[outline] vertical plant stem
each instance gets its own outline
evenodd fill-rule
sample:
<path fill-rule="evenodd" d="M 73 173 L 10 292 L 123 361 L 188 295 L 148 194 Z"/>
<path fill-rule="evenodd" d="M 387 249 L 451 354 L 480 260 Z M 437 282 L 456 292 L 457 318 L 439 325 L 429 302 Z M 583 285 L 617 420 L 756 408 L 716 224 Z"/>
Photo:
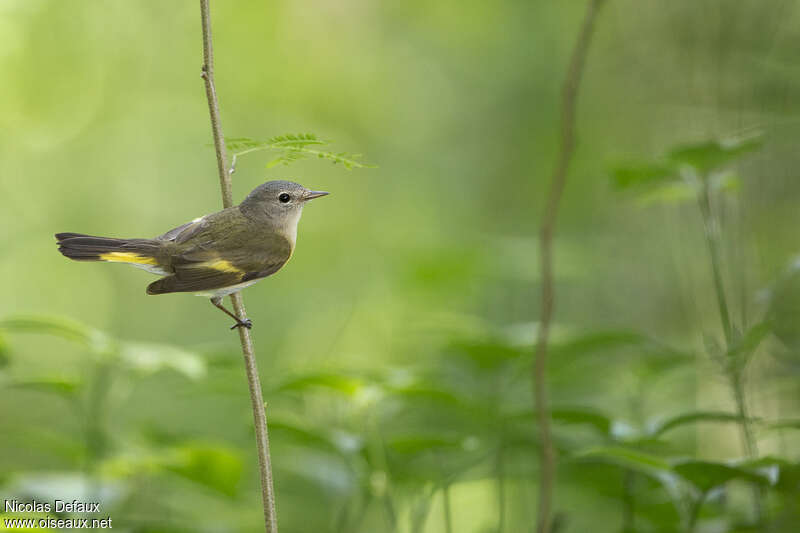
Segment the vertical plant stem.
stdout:
<path fill-rule="evenodd" d="M 93 472 L 98 463 L 106 453 L 108 442 L 107 411 L 112 380 L 113 366 L 105 360 L 94 363 L 85 411 L 86 441 L 87 456 L 86 461 L 86 469 L 87 473 Z"/>
<path fill-rule="evenodd" d="M 693 533 L 695 532 L 700 513 L 701 510 L 707 496 L 707 492 L 704 492 L 699 495 L 695 501 L 693 501 L 690 509 L 689 520 L 687 526 L 687 533 Z"/>
<path fill-rule="evenodd" d="M 277 533 L 277 523 L 266 414 L 254 350 L 250 332 L 247 328 L 238 328 L 253 413 L 257 448 L 265 527 L 266 533 Z M 209 0 L 200 0 L 203 41 L 203 60 L 202 71 L 208 104 L 218 168 L 223 206 L 227 208 L 233 205 L 231 177 L 227 163 L 227 156 L 220 118 L 219 107 L 214 78 L 214 65 Z M 241 295 L 235 292 L 230 297 L 235 313 L 241 321 L 246 318 L 246 313 Z"/>
<path fill-rule="evenodd" d="M 552 520 L 552 508 L 556 461 L 552 439 L 547 382 L 547 363 L 549 334 L 554 310 L 554 280 L 552 251 L 554 234 L 560 202 L 564 189 L 568 170 L 575 144 L 574 135 L 577 94 L 596 18 L 605 0 L 589 0 L 581 29 L 576 42 L 562 89 L 561 118 L 561 135 L 556 164 L 552 175 L 539 235 L 541 270 L 540 320 L 533 372 L 535 407 L 540 440 L 540 466 L 537 533 L 550 533 Z"/>
<path fill-rule="evenodd" d="M 452 514 L 450 496 L 450 486 L 448 482 L 442 489 L 443 507 L 445 530 L 446 533 L 452 533 L 454 532 L 452 520 Z"/>
<path fill-rule="evenodd" d="M 504 450 L 502 444 L 498 448 L 496 455 L 496 466 L 495 464 L 497 486 L 498 524 L 496 529 L 497 533 L 504 533 L 506 526 L 506 513 L 507 501 L 505 477 L 505 463 Z"/>
<path fill-rule="evenodd" d="M 625 470 L 623 480 L 623 499 L 624 505 L 623 512 L 622 529 L 623 533 L 630 533 L 635 531 L 635 496 L 636 474 L 633 470 Z"/>
<path fill-rule="evenodd" d="M 386 447 L 379 425 L 377 418 L 374 412 L 371 411 L 366 413 L 365 426 L 370 436 L 369 441 L 368 452 L 374 465 L 375 474 L 382 477 L 382 479 L 378 478 L 380 489 L 378 490 L 384 509 L 387 531 L 392 532 L 397 531 L 398 523 L 397 513 L 393 498 L 392 480 L 391 480 Z"/>
<path fill-rule="evenodd" d="M 725 349 L 726 353 L 731 350 L 736 341 L 726 296 L 722 273 L 720 246 L 720 225 L 712 206 L 708 180 L 704 179 L 700 193 L 699 206 L 704 225 L 706 241 L 709 253 L 717 301 L 725 339 Z M 748 458 L 755 459 L 758 455 L 758 450 L 747 406 L 746 395 L 743 381 L 744 365 L 726 358 L 725 363 L 725 370 L 733 394 L 737 412 L 740 420 L 739 425 L 742 445 Z M 762 514 L 761 489 L 757 486 L 753 486 L 753 503 L 756 520 L 760 522 Z"/>
<path fill-rule="evenodd" d="M 708 181 L 704 179 L 699 205 L 704 224 L 706 241 L 710 257 L 716 296 L 726 343 L 729 349 L 733 342 L 733 331 L 728 304 L 723 282 L 719 240 L 719 223 L 712 210 Z"/>

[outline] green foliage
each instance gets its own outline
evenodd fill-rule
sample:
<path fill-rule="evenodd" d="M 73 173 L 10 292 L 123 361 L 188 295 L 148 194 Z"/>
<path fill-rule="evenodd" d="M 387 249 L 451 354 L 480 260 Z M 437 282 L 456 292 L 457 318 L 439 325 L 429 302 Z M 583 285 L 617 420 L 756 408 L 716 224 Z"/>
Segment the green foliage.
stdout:
<path fill-rule="evenodd" d="M 759 133 L 746 136 L 702 141 L 697 143 L 681 145 L 671 149 L 663 160 L 650 162 L 636 162 L 619 165 L 612 171 L 613 180 L 618 189 L 639 188 L 647 189 L 643 192 L 641 200 L 643 204 L 660 203 L 675 203 L 693 199 L 700 193 L 701 181 L 708 181 L 715 191 L 736 191 L 740 181 L 734 173 L 720 171 L 725 167 L 730 165 L 742 157 L 763 147 L 763 136 Z"/>
<path fill-rule="evenodd" d="M 653 423 L 649 432 L 652 437 L 660 437 L 665 433 L 673 429 L 687 425 L 702 422 L 731 423 L 739 423 L 743 420 L 740 415 L 733 413 L 706 411 L 699 411 L 695 412 L 685 413 Z"/>
<path fill-rule="evenodd" d="M 0 369 L 1 369 L 9 365 L 10 361 L 10 352 L 9 347 L 5 338 L 1 333 L 0 336 Z"/>
<path fill-rule="evenodd" d="M 55 436 L 48 432 L 31 433 L 39 446 L 70 461 L 78 461 L 84 464 L 85 472 L 65 472 L 56 476 L 17 475 L 7 482 L 8 494 L 52 501 L 67 496 L 85 501 L 93 501 L 101 495 L 105 508 L 111 507 L 119 496 L 136 490 L 137 484 L 133 482 L 143 476 L 157 476 L 168 472 L 230 497 L 236 496 L 243 466 L 237 453 L 224 447 L 191 442 L 164 449 L 143 447 L 133 451 L 119 448 L 104 413 L 109 408 L 115 383 L 115 374 L 129 373 L 138 377 L 147 377 L 167 368 L 195 381 L 206 376 L 205 362 L 197 353 L 163 344 L 120 341 L 99 330 L 66 318 L 34 315 L 14 315 L 0 320 L 0 331 L 10 334 L 37 334 L 71 342 L 85 350 L 90 364 L 84 374 L 58 376 L 49 374 L 17 376 L 16 371 L 23 361 L 13 357 L 8 378 L 1 384 L 5 390 L 24 390 L 57 395 L 69 401 L 64 404 L 74 410 L 81 441 L 72 441 L 66 436 Z M 13 342 L 3 346 L 7 353 L 13 352 Z"/>
<path fill-rule="evenodd" d="M 615 183 L 619 188 L 626 188 L 644 185 L 650 185 L 674 178 L 677 170 L 672 162 L 664 162 L 660 163 L 633 163 L 618 166 L 613 172 Z"/>
<path fill-rule="evenodd" d="M 602 435 L 611 435 L 613 422 L 610 417 L 594 409 L 557 407 L 551 410 L 551 417 L 555 422 L 565 424 L 586 424 L 593 427 Z M 525 415 L 533 420 L 534 413 L 531 411 Z"/>
<path fill-rule="evenodd" d="M 189 480 L 220 492 L 225 495 L 232 497 L 237 495 L 243 467 L 241 460 L 237 452 L 218 446 L 197 443 L 183 445 L 172 450 L 169 454 L 165 465 L 167 469 Z"/>
<path fill-rule="evenodd" d="M 675 164 L 682 165 L 687 165 L 693 168 L 696 173 L 703 175 L 709 173 L 733 162 L 745 155 L 760 149 L 763 145 L 763 136 L 759 133 L 739 137 L 732 137 L 723 139 L 704 141 L 697 143 L 678 146 L 669 151 L 668 159 Z"/>
<path fill-rule="evenodd" d="M 637 472 L 661 480 L 672 471 L 669 462 L 658 457 L 625 447 L 599 447 L 588 449 L 575 454 L 572 458 L 579 461 L 594 461 L 606 463 Z"/>
<path fill-rule="evenodd" d="M 344 152 L 335 152 L 309 147 L 329 145 L 330 141 L 320 139 L 312 133 L 302 133 L 298 134 L 287 134 L 273 137 L 265 141 L 261 141 L 243 137 L 226 139 L 227 150 L 233 154 L 234 165 L 237 157 L 250 153 L 260 151 L 267 151 L 279 154 L 266 164 L 268 169 L 278 165 L 288 165 L 296 161 L 311 158 L 325 159 L 335 164 L 340 164 L 348 170 L 355 168 L 374 168 L 360 161 L 361 155 Z"/>
<path fill-rule="evenodd" d="M 83 383 L 77 379 L 64 377 L 43 377 L 35 379 L 19 379 L 10 381 L 7 386 L 15 388 L 33 390 L 61 395 L 68 398 L 72 398 L 80 392 L 83 387 Z"/>
<path fill-rule="evenodd" d="M 754 431 L 757 420 L 748 415 L 747 390 L 744 385 L 748 362 L 781 321 L 786 310 L 775 305 L 774 292 L 771 307 L 765 319 L 747 321 L 747 309 L 742 312 L 741 324 L 736 322 L 729 303 L 724 272 L 721 232 L 724 194 L 739 189 L 740 178 L 725 169 L 743 156 L 761 148 L 763 144 L 762 135 L 757 135 L 678 146 L 669 151 L 664 162 L 617 168 L 615 179 L 618 187 L 649 186 L 654 190 L 645 197 L 645 202 L 696 199 L 702 221 L 722 331 L 722 342 L 711 332 L 704 335 L 708 355 L 719 362 L 735 400 L 736 413 L 695 412 L 682 414 L 654 425 L 649 432 L 653 438 L 659 438 L 672 428 L 695 422 L 733 422 L 738 424 L 743 448 L 748 460 L 737 464 L 689 459 L 671 460 L 672 471 L 693 487 L 694 493 L 677 497 L 688 502 L 685 520 L 687 531 L 694 531 L 702 507 L 709 493 L 734 480 L 745 481 L 752 486 L 752 503 L 756 528 L 763 523 L 763 495 L 760 486 L 773 484 L 774 480 L 744 463 L 755 465 L 758 461 Z"/>
<path fill-rule="evenodd" d="M 728 347 L 725 354 L 726 358 L 726 363 L 735 371 L 739 371 L 745 367 L 762 343 L 773 331 L 773 324 L 769 321 L 763 321 L 749 327 L 743 334 L 735 332 L 736 336 L 733 340 L 733 344 Z"/>
<path fill-rule="evenodd" d="M 767 485 L 770 483 L 768 478 L 747 468 L 717 462 L 694 460 L 681 460 L 672 465 L 673 471 L 692 484 L 700 491 L 704 493 L 721 486 L 734 480 L 739 480 Z"/>
<path fill-rule="evenodd" d="M 386 2 L 332 3 L 212 2 L 218 87 L 224 132 L 253 137 L 230 151 L 230 156 L 268 141 L 286 147 L 254 150 L 233 175 L 236 200 L 268 174 L 304 171 L 303 184 L 332 183 L 339 168 L 291 147 L 328 152 L 363 151 L 381 165 L 381 180 L 337 182 L 335 195 L 305 210 L 294 258 L 280 273 L 245 291 L 268 409 L 281 533 L 529 533 L 536 520 L 537 434 L 530 383 L 540 285 L 536 232 L 557 135 L 558 89 L 586 2 Z M 798 476 L 800 341 L 800 276 L 780 270 L 799 251 L 797 159 L 800 28 L 796 1 L 606 2 L 586 68 L 576 121 L 576 143 L 555 237 L 556 315 L 549 377 L 558 460 L 558 533 L 686 533 L 698 489 L 674 472 L 674 465 L 689 459 L 779 473 L 775 484 L 754 483 L 763 494 L 762 520 L 753 513 L 750 480 L 738 478 L 712 488 L 698 511 L 695 533 L 793 533 L 800 522 Z M 118 530 L 140 533 L 249 533 L 261 529 L 251 413 L 236 336 L 206 301 L 186 295 L 146 297 L 147 274 L 123 266 L 68 262 L 54 250 L 51 233 L 73 231 L 133 237 L 147 237 L 218 208 L 213 156 L 198 70 L 200 41 L 196 3 L 136 2 L 17 2 L 3 2 L 0 18 L 4 78 L 0 111 L 0 270 L 4 279 L 0 318 L 21 313 L 63 313 L 110 335 L 109 349 L 63 334 L 0 329 L 0 435 L 0 493 L 5 497 L 83 496 L 94 485 Z M 236 454 L 244 462 L 236 498 L 170 470 L 175 449 L 207 442 Z M 705 183 L 718 224 L 722 275 L 736 343 L 724 340 L 696 203 Z M 576 453 L 598 447 L 623 447 L 670 464 L 666 483 L 610 462 L 569 460 Z M 753 124 L 764 128 L 766 141 L 759 152 L 727 146 L 708 136 Z M 605 191 L 597 169 L 621 153 L 633 157 L 616 196 Z M 751 421 L 764 465 L 743 461 L 737 425 Z M 749 413 L 740 418 L 725 373 L 741 367 Z M 753 349 L 732 348 L 759 322 L 772 329 Z M 288 129 L 317 131 L 318 138 L 267 139 Z M 443 504 L 446 485 L 453 519 L 448 532 Z M 302 156 L 309 170 L 279 165 Z M 161 345 L 198 356 L 196 364 Z"/>
<path fill-rule="evenodd" d="M 0 331 L 17 332 L 22 332 L 51 335 L 81 344 L 95 354 L 103 354 L 112 349 L 112 342 L 105 333 L 65 317 L 57 317 L 38 315 L 16 315 L 0 320 Z"/>
<path fill-rule="evenodd" d="M 363 381 L 345 375 L 332 373 L 315 373 L 301 376 L 288 380 L 281 385 L 281 390 L 287 390 L 304 391 L 316 388 L 323 388 L 351 397 L 356 395 L 363 387 Z"/>
<path fill-rule="evenodd" d="M 200 379 L 206 376 L 206 362 L 199 354 L 173 346 L 153 343 L 126 342 L 121 343 L 119 355 L 121 362 L 137 372 L 146 375 L 167 369 L 175 371 L 191 379 Z"/>
<path fill-rule="evenodd" d="M 797 326 L 800 321 L 800 258 L 796 258 L 768 292 L 768 301 L 769 305 L 767 314 L 772 324 L 772 330 L 787 350 L 783 355 L 791 360 L 800 360 L 800 330 Z"/>

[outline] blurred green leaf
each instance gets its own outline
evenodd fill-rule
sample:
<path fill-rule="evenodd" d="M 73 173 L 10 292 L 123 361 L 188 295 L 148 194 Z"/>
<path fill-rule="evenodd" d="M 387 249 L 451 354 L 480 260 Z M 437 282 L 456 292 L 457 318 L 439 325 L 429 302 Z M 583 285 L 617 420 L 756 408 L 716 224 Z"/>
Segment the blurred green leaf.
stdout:
<path fill-rule="evenodd" d="M 385 385 L 386 390 L 407 400 L 412 399 L 418 399 L 418 401 L 439 404 L 445 404 L 454 406 L 462 403 L 461 398 L 455 393 L 442 387 L 438 388 L 429 384 L 416 382 L 418 383 L 395 385 Z"/>
<path fill-rule="evenodd" d="M 283 419 L 272 417 L 269 423 L 271 433 L 285 434 L 286 437 L 302 445 L 327 451 L 334 451 L 344 455 L 361 452 L 365 444 L 361 436 L 336 428 L 311 428 Z"/>
<path fill-rule="evenodd" d="M 528 349 L 508 344 L 504 339 L 497 337 L 479 340 L 460 340 L 452 342 L 444 352 L 447 354 L 468 359 L 477 364 L 478 368 L 483 370 L 494 369 L 504 366 L 508 363 L 524 357 L 530 353 Z"/>
<path fill-rule="evenodd" d="M 406 454 L 412 454 L 442 450 L 449 450 L 464 449 L 463 439 L 455 437 L 446 437 L 438 435 L 404 435 L 390 438 L 387 443 L 388 447 L 396 452 Z"/>
<path fill-rule="evenodd" d="M 70 377 L 60 377 L 55 376 L 51 377 L 46 377 L 31 379 L 25 379 L 13 380 L 8 383 L 8 387 L 31 390 L 56 394 L 66 397 L 71 398 L 75 396 L 82 390 L 83 384 L 78 378 Z"/>
<path fill-rule="evenodd" d="M 215 490 L 225 495 L 232 497 L 236 496 L 243 468 L 242 461 L 237 452 L 221 446 L 202 444 L 189 444 L 176 448 L 170 453 L 166 468 L 171 471 L 194 482 Z"/>
<path fill-rule="evenodd" d="M 330 390 L 348 396 L 353 396 L 359 392 L 364 385 L 360 379 L 340 374 L 332 373 L 313 373 L 299 376 L 286 381 L 279 386 L 279 390 L 304 391 L 321 388 Z"/>
<path fill-rule="evenodd" d="M 772 331 L 772 324 L 768 320 L 754 325 L 747 330 L 727 351 L 727 356 L 741 365 L 745 365 L 761 343 Z"/>
<path fill-rule="evenodd" d="M 350 465 L 339 456 L 308 448 L 292 448 L 286 451 L 281 465 L 281 470 L 292 474 L 312 483 L 318 487 L 323 488 L 326 493 L 334 492 L 346 497 L 352 495 L 358 479 Z M 361 478 L 361 482 L 365 484 L 368 480 Z"/>
<path fill-rule="evenodd" d="M 4 336 L 0 333 L 0 369 L 9 365 L 10 359 L 10 349 L 6 340 Z"/>
<path fill-rule="evenodd" d="M 638 199 L 638 204 L 643 207 L 647 207 L 656 204 L 679 204 L 691 201 L 695 201 L 697 197 L 697 188 L 692 184 L 680 181 L 675 181 L 657 185 L 641 194 Z"/>
<path fill-rule="evenodd" d="M 565 336 L 561 339 L 554 340 L 551 350 L 551 367 L 553 372 L 558 372 L 562 368 L 571 366 L 578 358 L 584 358 L 595 356 L 599 353 L 606 353 L 617 356 L 626 354 L 630 356 L 626 361 L 630 363 L 629 368 L 633 368 L 643 372 L 650 368 L 658 373 L 663 373 L 666 369 L 684 364 L 693 362 L 695 358 L 692 354 L 681 351 L 648 336 L 629 330 L 602 330 L 577 335 Z"/>
<path fill-rule="evenodd" d="M 157 475 L 166 472 L 174 474 L 229 497 L 233 497 L 237 495 L 243 467 L 238 451 L 220 445 L 190 442 L 161 449 L 133 448 L 104 459 L 99 469 L 105 477 L 123 479 Z"/>
<path fill-rule="evenodd" d="M 124 483 L 88 476 L 82 472 L 23 472 L 14 474 L 9 484 L 4 490 L 6 494 L 13 494 L 22 499 L 32 499 L 52 502 L 57 499 L 73 499 L 84 502 L 101 501 L 106 508 L 112 507 L 128 493 L 130 487 Z"/>
<path fill-rule="evenodd" d="M 578 452 L 572 456 L 573 459 L 583 461 L 593 461 L 611 464 L 661 479 L 662 476 L 671 472 L 672 468 L 668 462 L 656 456 L 643 453 L 633 449 L 621 447 L 598 447 Z"/>
<path fill-rule="evenodd" d="M 757 471 L 767 478 L 776 490 L 788 493 L 795 497 L 800 491 L 800 463 L 790 461 L 782 457 L 766 456 L 754 460 L 744 461 L 739 464 L 740 467 Z"/>
<path fill-rule="evenodd" d="M 579 354 L 622 347 L 637 346 L 648 344 L 652 341 L 649 338 L 635 331 L 623 330 L 604 330 L 602 331 L 596 331 L 569 336 L 559 340 L 554 340 L 552 347 L 553 352 L 563 356 L 575 354 Z"/>
<path fill-rule="evenodd" d="M 80 440 L 77 436 L 62 432 L 58 432 L 52 429 L 38 426 L 31 426 L 18 429 L 15 433 L 24 447 L 29 450 L 39 450 L 50 455 L 58 456 L 60 460 L 65 461 L 69 464 L 79 465 L 81 459 L 85 457 L 86 451 L 86 444 L 84 440 Z M 2 479 L 0 479 L 0 485 L 2 485 Z"/>
<path fill-rule="evenodd" d="M 769 479 L 763 475 L 743 467 L 716 462 L 690 459 L 674 463 L 673 468 L 675 472 L 698 488 L 701 492 L 707 492 L 712 489 L 733 480 L 740 480 L 762 484 L 769 484 Z"/>
<path fill-rule="evenodd" d="M 685 425 L 703 422 L 740 422 L 744 419 L 735 413 L 707 411 L 696 411 L 694 412 L 684 413 L 664 420 L 651 422 L 649 433 L 652 437 L 657 437 L 672 429 Z"/>
<path fill-rule="evenodd" d="M 763 144 L 763 137 L 760 133 L 744 137 L 705 141 L 693 144 L 689 144 L 676 147 L 669 152 L 669 159 L 679 164 L 686 164 L 692 166 L 699 174 L 704 174 L 730 163 L 746 154 L 760 149 Z"/>
<path fill-rule="evenodd" d="M 770 430 L 793 429 L 800 429 L 800 419 L 796 419 L 794 420 L 785 420 L 771 421 L 764 424 L 764 428 Z"/>
<path fill-rule="evenodd" d="M 735 173 L 731 171 L 724 171 L 712 175 L 710 185 L 713 192 L 731 193 L 736 192 L 741 188 L 741 178 Z"/>
<path fill-rule="evenodd" d="M 625 164 L 619 166 L 613 170 L 613 176 L 616 186 L 621 189 L 644 185 L 650 185 L 660 183 L 673 178 L 677 177 L 677 170 L 673 165 L 668 162 L 658 163 L 651 163 L 642 162 Z"/>
<path fill-rule="evenodd" d="M 121 344 L 120 355 L 123 362 L 129 367 L 143 374 L 151 374 L 166 369 L 173 370 L 191 379 L 199 379 L 206 376 L 206 361 L 198 354 L 173 346 L 161 344 L 134 342 L 125 342 Z"/>
<path fill-rule="evenodd" d="M 569 358 L 575 356 L 589 355 L 600 351 L 636 348 L 643 355 L 665 355 L 671 358 L 692 358 L 689 354 L 681 352 L 653 338 L 631 330 L 601 330 L 576 335 L 568 336 L 558 340 L 554 340 L 552 347 L 553 359 Z"/>
<path fill-rule="evenodd" d="M 596 410 L 584 408 L 572 408 L 556 407 L 551 410 L 551 415 L 554 422 L 569 424 L 587 424 L 597 429 L 600 434 L 607 436 L 611 433 L 612 422 L 611 418 Z M 533 421 L 533 410 L 530 414 Z"/>
<path fill-rule="evenodd" d="M 800 315 L 800 257 L 796 257 L 786 271 L 769 291 L 769 299 L 768 316 L 772 326 L 773 333 L 790 351 L 789 355 L 795 359 L 800 357 Z"/>
<path fill-rule="evenodd" d="M 38 315 L 13 315 L 0 320 L 0 329 L 12 332 L 22 332 L 52 335 L 81 344 L 90 349 L 93 353 L 102 354 L 109 352 L 112 348 L 112 341 L 106 334 L 101 331 L 67 318 Z"/>

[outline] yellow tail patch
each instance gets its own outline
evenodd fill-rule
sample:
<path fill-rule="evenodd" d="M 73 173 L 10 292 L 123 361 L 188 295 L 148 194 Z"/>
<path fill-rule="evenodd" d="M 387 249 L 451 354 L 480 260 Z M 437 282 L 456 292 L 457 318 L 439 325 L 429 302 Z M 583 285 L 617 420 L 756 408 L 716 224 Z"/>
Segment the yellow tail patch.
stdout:
<path fill-rule="evenodd" d="M 147 265 L 159 265 L 156 259 L 152 257 L 143 256 L 139 254 L 131 252 L 110 252 L 99 255 L 100 260 L 111 262 L 117 262 Z"/>

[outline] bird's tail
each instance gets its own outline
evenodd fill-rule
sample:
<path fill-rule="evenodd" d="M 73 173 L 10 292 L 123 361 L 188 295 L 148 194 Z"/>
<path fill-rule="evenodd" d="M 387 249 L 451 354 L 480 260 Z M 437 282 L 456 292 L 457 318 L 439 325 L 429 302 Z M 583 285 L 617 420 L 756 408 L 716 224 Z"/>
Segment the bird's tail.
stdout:
<path fill-rule="evenodd" d="M 151 267 L 158 270 L 161 265 L 160 258 L 164 243 L 160 241 L 148 239 L 124 239 L 99 237 L 73 233 L 59 233 L 54 236 L 58 240 L 59 251 L 68 258 L 79 261 L 101 261 L 126 263 L 145 268 Z"/>

